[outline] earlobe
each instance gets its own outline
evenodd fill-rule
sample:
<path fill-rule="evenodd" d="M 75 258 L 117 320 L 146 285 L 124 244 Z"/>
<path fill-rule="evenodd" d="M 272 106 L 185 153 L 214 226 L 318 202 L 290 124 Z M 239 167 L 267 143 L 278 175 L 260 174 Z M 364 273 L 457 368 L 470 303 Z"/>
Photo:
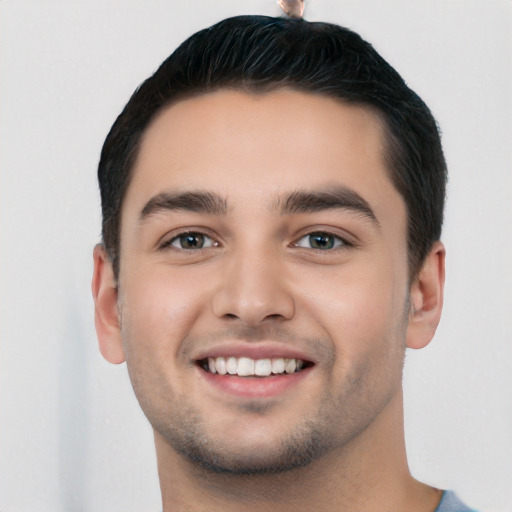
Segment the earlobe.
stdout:
<path fill-rule="evenodd" d="M 410 290 L 410 299 L 411 307 L 407 332 L 407 347 L 417 349 L 425 347 L 432 339 L 439 323 L 442 311 L 445 274 L 445 248 L 439 240 L 433 246 L 426 258 L 418 274 L 413 281 Z"/>
<path fill-rule="evenodd" d="M 99 244 L 94 249 L 93 255 L 94 261 L 94 269 L 91 287 L 95 306 L 95 325 L 101 353 L 106 360 L 114 364 L 121 364 L 125 359 L 122 343 L 119 318 L 117 304 L 118 292 L 111 261 L 108 257 L 103 245 Z"/>

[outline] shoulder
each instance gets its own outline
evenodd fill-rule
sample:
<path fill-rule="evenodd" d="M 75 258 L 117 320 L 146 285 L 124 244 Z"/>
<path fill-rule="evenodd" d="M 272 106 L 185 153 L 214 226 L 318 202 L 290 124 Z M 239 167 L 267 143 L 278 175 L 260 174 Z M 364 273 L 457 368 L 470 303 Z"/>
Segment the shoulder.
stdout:
<path fill-rule="evenodd" d="M 435 512 L 477 512 L 476 510 L 469 507 L 462 502 L 453 491 L 444 491 L 441 501 Z"/>

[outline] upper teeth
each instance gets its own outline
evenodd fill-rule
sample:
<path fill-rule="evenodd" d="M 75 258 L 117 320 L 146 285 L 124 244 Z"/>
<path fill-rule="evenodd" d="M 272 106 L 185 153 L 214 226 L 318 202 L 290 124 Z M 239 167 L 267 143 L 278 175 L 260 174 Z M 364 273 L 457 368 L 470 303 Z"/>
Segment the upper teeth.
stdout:
<path fill-rule="evenodd" d="M 301 360 L 296 359 L 278 358 L 253 359 L 245 357 L 235 358 L 237 357 L 208 357 L 208 368 L 210 372 L 223 375 L 228 374 L 242 376 L 268 376 L 272 374 L 281 374 L 285 373 L 290 374 L 301 369 L 305 363 Z"/>

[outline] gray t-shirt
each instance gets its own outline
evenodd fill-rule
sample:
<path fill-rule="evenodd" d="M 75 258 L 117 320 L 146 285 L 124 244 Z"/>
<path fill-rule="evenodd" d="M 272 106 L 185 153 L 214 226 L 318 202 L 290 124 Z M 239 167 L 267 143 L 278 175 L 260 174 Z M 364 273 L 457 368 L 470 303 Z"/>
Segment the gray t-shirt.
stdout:
<path fill-rule="evenodd" d="M 460 500 L 453 491 L 444 491 L 441 501 L 435 512 L 476 512 L 476 510 L 470 508 L 462 502 Z"/>

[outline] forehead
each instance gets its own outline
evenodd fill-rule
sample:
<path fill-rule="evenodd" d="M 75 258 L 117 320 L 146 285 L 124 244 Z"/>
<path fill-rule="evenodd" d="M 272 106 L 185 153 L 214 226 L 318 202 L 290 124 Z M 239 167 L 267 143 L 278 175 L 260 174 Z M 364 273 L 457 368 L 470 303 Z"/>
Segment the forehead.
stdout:
<path fill-rule="evenodd" d="M 393 201 L 402 202 L 388 176 L 384 161 L 384 130 L 379 116 L 368 108 L 344 103 L 339 100 L 309 93 L 285 90 L 264 94 L 254 94 L 231 90 L 220 91 L 182 100 L 164 109 L 148 127 L 143 137 L 132 180 L 126 196 L 123 211 L 144 207 L 144 202 L 163 192 L 185 192 L 189 190 L 205 189 L 226 198 L 231 209 L 257 203 L 268 206 L 282 195 L 294 189 L 305 190 L 344 185 L 364 196 L 378 209 Z"/>

